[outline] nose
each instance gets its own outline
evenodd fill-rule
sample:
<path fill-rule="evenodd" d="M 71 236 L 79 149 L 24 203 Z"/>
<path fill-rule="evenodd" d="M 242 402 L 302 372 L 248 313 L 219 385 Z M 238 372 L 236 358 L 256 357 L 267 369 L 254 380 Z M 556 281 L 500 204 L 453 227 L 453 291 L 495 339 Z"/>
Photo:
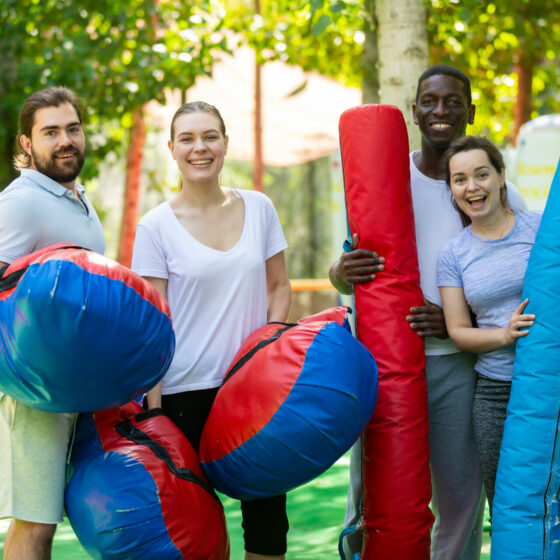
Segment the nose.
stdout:
<path fill-rule="evenodd" d="M 471 177 L 467 179 L 467 183 L 466 187 L 468 191 L 471 191 L 476 190 L 476 182 L 474 178 L 475 177 Z"/>
<path fill-rule="evenodd" d="M 59 143 L 63 146 L 67 146 L 72 144 L 72 142 L 68 133 L 66 130 L 61 130 L 59 137 Z"/>
<path fill-rule="evenodd" d="M 199 137 L 195 139 L 194 144 L 194 149 L 197 151 L 203 151 L 206 149 L 206 145 L 203 138 L 201 137 Z"/>
<path fill-rule="evenodd" d="M 447 107 L 444 99 L 438 99 L 435 106 L 433 110 L 433 114 L 440 116 L 443 116 L 447 111 Z"/>

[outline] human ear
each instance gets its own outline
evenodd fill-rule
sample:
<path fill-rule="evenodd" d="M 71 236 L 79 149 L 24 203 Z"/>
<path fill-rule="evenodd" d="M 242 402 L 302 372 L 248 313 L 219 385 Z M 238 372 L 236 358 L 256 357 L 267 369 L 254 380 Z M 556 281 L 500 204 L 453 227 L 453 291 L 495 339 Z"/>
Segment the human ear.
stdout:
<path fill-rule="evenodd" d="M 31 142 L 29 137 L 25 135 L 22 134 L 19 139 L 20 143 L 20 144 L 25 152 L 29 155 L 31 155 Z"/>
<path fill-rule="evenodd" d="M 172 141 L 170 139 L 168 142 L 168 147 L 174 160 L 176 160 L 176 158 L 174 152 L 174 146 Z"/>
<path fill-rule="evenodd" d="M 414 102 L 412 106 L 413 122 L 418 125 L 417 108 L 416 102 L 415 104 Z"/>
<path fill-rule="evenodd" d="M 468 124 L 472 125 L 474 122 L 476 108 L 474 104 L 471 104 L 469 108 L 469 113 L 468 111 L 469 116 L 468 120 Z"/>

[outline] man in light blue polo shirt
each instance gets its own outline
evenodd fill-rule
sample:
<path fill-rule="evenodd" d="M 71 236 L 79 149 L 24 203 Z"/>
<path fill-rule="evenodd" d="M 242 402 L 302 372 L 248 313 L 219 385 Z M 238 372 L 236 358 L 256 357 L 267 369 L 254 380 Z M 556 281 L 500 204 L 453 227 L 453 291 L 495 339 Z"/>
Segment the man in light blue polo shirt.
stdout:
<path fill-rule="evenodd" d="M 78 97 L 67 88 L 55 87 L 36 92 L 25 101 L 19 114 L 18 146 L 19 152 L 13 160 L 22 175 L 0 192 L 0 269 L 20 257 L 52 244 L 66 242 L 104 254 L 105 240 L 101 224 L 93 207 L 86 197 L 83 187 L 76 180 L 85 159 L 85 140 Z M 49 413 L 33 409 L 0 392 L 0 518 L 13 518 L 4 542 L 4 560 L 46 560 L 51 558 L 52 543 L 57 523 L 62 521 L 66 458 L 69 440 L 75 415 Z"/>

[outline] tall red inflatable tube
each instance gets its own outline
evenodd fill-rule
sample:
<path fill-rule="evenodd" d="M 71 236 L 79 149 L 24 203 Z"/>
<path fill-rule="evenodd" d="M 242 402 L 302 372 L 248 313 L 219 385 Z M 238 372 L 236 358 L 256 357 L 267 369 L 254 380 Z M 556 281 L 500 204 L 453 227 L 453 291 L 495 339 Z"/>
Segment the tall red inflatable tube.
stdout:
<path fill-rule="evenodd" d="M 339 125 L 347 210 L 350 232 L 360 235 L 359 247 L 375 251 L 386 259 L 384 271 L 377 274 L 373 282 L 355 286 L 356 322 L 357 336 L 373 354 L 379 367 L 379 388 L 377 408 L 363 434 L 362 465 L 363 496 L 362 505 L 364 540 L 362 560 L 421 560 L 430 558 L 430 530 L 433 520 L 429 505 L 431 494 L 429 462 L 427 397 L 423 340 L 412 331 L 406 320 L 410 307 L 422 305 L 411 195 L 407 132 L 403 116 L 397 107 L 382 105 L 363 105 L 343 112 Z"/>

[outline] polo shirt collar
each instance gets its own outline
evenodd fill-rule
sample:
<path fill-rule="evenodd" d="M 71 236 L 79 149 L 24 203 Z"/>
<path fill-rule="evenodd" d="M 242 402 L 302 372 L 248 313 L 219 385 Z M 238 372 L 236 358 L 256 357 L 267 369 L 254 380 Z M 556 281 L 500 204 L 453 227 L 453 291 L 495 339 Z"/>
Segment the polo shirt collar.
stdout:
<path fill-rule="evenodd" d="M 57 196 L 69 196 L 73 197 L 73 192 L 39 171 L 33 169 L 25 168 L 20 170 L 22 176 L 32 181 L 41 187 Z M 76 189 L 81 195 L 86 191 L 82 184 L 76 183 Z"/>

